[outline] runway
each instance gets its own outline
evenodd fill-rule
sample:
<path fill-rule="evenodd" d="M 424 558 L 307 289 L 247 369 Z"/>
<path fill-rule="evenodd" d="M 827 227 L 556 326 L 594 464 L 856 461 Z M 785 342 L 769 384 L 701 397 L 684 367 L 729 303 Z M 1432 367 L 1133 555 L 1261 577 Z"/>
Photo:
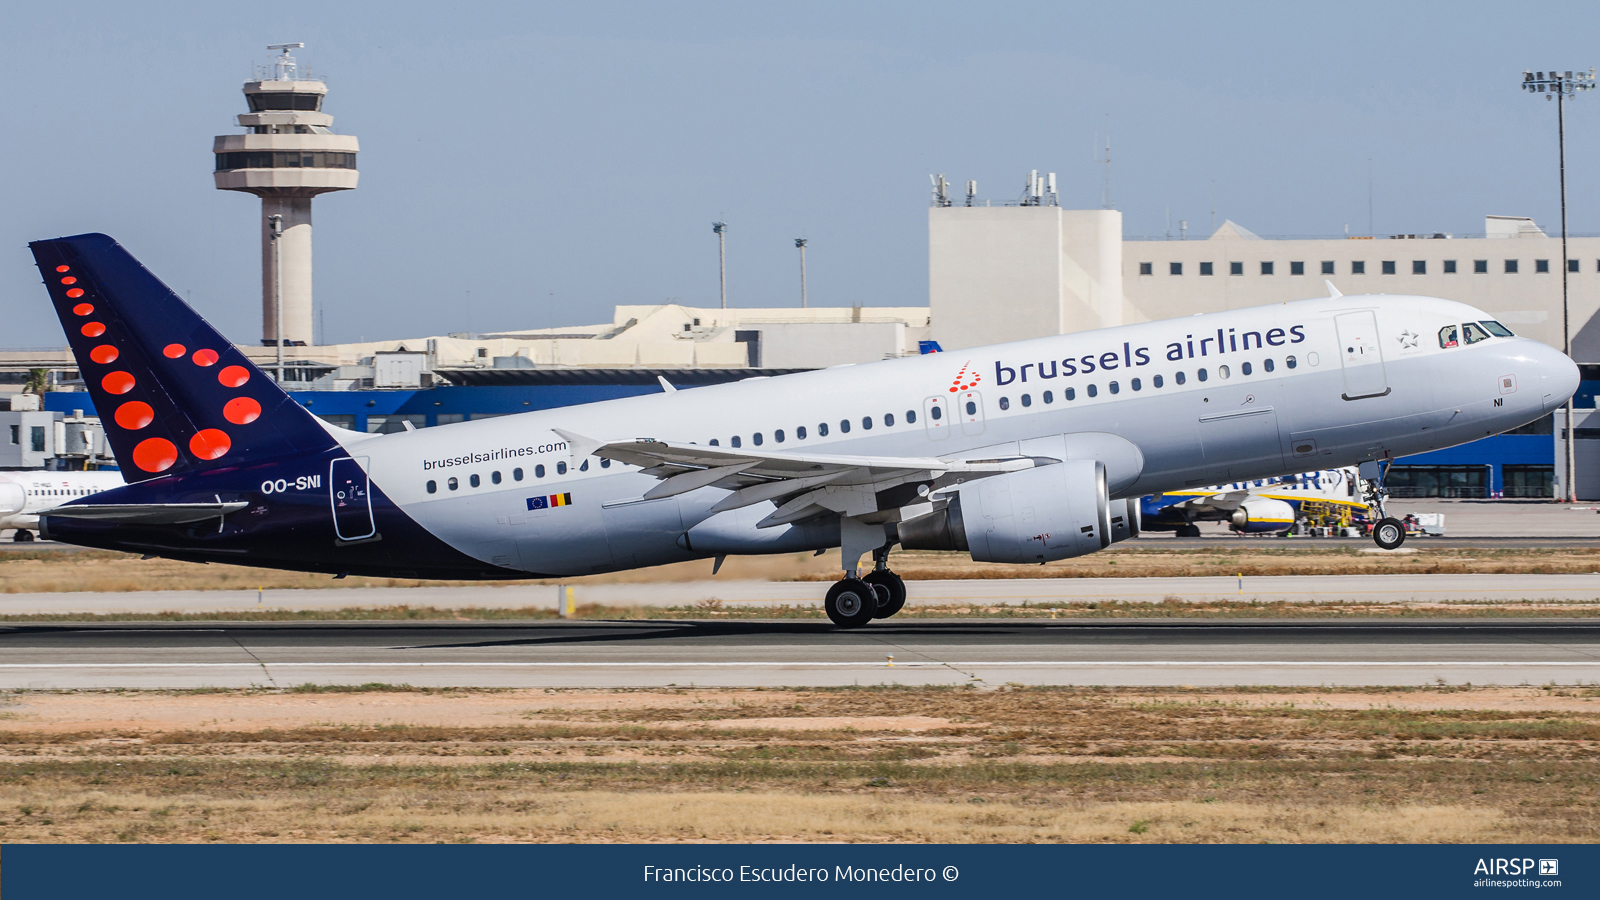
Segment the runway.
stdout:
<path fill-rule="evenodd" d="M 576 687 L 938 685 L 1280 685 L 1567 684 L 1600 682 L 1600 622 L 1592 620 L 1432 620 L 1421 622 L 1120 620 L 1065 623 L 1045 619 L 1020 621 L 949 620 L 889 621 L 843 633 L 824 623 L 781 621 L 554 622 L 525 624 L 390 623 L 73 626 L 17 625 L 0 627 L 0 689 L 190 688 L 382 683 L 443 687 Z"/>
<path fill-rule="evenodd" d="M 1600 574 L 1552 575 L 1410 574 L 1398 575 L 1098 578 L 928 580 L 908 582 L 909 605 L 978 605 L 1100 601 L 1159 602 L 1171 598 L 1192 602 L 1225 600 L 1275 602 L 1431 603 L 1483 601 L 1523 601 L 1594 602 L 1600 598 Z M 556 608 L 559 588 L 554 585 L 306 589 L 302 590 L 77 592 L 0 594 L 0 615 L 55 614 L 129 614 L 171 612 L 199 613 L 257 610 L 327 610 L 354 607 L 409 607 L 521 609 L 531 607 Z M 721 581 L 579 584 L 573 587 L 575 603 L 614 606 L 692 606 L 719 602 L 725 604 L 819 606 L 828 584 L 821 582 L 738 581 Z"/>

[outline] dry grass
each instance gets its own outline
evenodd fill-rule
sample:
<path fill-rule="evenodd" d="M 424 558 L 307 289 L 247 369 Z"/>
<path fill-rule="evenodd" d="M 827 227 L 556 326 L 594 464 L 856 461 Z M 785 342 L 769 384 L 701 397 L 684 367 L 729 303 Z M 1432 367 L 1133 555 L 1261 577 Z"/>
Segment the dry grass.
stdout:
<path fill-rule="evenodd" d="M 1600 571 L 1600 548 L 1488 549 L 1415 542 L 1415 552 L 1395 554 L 1370 553 L 1364 540 L 1338 544 L 1243 538 L 1219 539 L 1204 546 L 1165 544 L 1158 540 L 1118 545 L 1096 554 L 1037 566 L 998 566 L 974 562 L 965 554 L 907 550 L 894 554 L 895 570 L 910 579 L 1228 576 L 1362 574 L 1585 574 Z M 220 564 L 203 565 L 97 550 L 8 550 L 0 553 L 0 593 L 83 591 L 217 590 L 390 587 L 556 583 L 552 581 L 463 582 L 353 576 L 336 580 L 327 575 L 270 570 Z M 559 579 L 572 584 L 647 583 L 719 580 L 829 581 L 838 577 L 836 553 L 804 554 L 730 558 L 713 580 L 707 560 L 600 575 Z"/>
<path fill-rule="evenodd" d="M 0 820 L 10 841 L 596 841 L 1593 842 L 1600 834 L 1600 801 L 1593 790 L 1594 763 L 1600 752 L 1600 690 L 1593 688 L 1254 690 L 936 689 L 573 691 L 412 691 L 372 685 L 364 690 L 22 693 L 4 697 L 0 739 Z"/>

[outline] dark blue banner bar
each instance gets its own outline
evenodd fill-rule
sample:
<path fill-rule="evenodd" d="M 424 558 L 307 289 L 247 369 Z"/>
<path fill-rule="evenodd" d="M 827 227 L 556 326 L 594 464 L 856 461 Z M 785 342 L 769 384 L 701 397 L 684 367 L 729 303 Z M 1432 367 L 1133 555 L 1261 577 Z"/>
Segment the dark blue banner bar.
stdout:
<path fill-rule="evenodd" d="M 232 900 L 481 897 L 744 897 L 957 896 L 1232 898 L 1424 898 L 1521 896 L 1593 897 L 1600 893 L 1600 848 L 1588 845 L 1534 846 L 1235 846 L 975 846 L 971 845 L 839 846 L 608 845 L 546 846 L 389 845 L 385 846 L 211 845 L 150 846 L 6 845 L 0 852 L 0 887 L 6 900 L 77 900 L 81 898 L 228 898 Z"/>

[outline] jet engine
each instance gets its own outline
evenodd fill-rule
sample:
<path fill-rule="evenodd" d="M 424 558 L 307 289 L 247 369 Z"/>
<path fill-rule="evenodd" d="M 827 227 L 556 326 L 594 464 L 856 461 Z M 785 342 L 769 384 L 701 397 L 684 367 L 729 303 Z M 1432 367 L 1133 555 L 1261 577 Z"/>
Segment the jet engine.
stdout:
<path fill-rule="evenodd" d="M 1283 500 L 1257 497 L 1250 497 L 1245 500 L 1233 512 L 1230 518 L 1230 526 L 1234 531 L 1252 533 L 1285 531 L 1292 527 L 1296 519 L 1293 507 Z"/>
<path fill-rule="evenodd" d="M 0 482 L 0 516 L 6 516 L 20 512 L 25 507 L 26 499 L 26 493 L 23 486 L 10 482 Z"/>
<path fill-rule="evenodd" d="M 899 538 L 904 549 L 966 550 L 976 562 L 1039 563 L 1084 555 L 1105 548 L 1114 540 L 1104 465 L 1097 460 L 1071 460 L 980 479 L 960 485 L 944 510 L 899 524 Z M 1131 521 L 1123 509 L 1124 530 Z"/>

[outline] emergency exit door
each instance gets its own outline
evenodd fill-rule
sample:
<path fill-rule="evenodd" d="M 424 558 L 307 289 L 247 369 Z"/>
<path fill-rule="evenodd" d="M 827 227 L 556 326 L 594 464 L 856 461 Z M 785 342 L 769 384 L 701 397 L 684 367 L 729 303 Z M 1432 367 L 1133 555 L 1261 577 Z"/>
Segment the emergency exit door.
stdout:
<path fill-rule="evenodd" d="M 330 504 L 336 537 L 341 543 L 372 539 L 376 534 L 367 475 L 364 465 L 366 458 L 359 460 L 347 457 L 331 461 L 329 482 Z"/>
<path fill-rule="evenodd" d="M 1334 318 L 1336 331 L 1339 340 L 1345 387 L 1343 399 L 1350 400 L 1389 394 L 1375 315 L 1371 310 L 1340 314 Z"/>

